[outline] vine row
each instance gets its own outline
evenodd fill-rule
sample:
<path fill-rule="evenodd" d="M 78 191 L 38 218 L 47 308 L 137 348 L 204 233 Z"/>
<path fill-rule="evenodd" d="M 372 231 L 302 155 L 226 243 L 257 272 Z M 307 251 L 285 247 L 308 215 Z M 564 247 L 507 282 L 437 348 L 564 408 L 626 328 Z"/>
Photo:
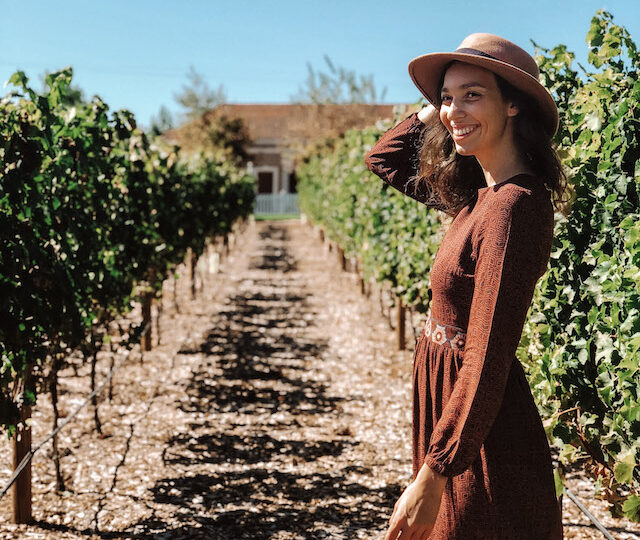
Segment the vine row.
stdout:
<path fill-rule="evenodd" d="M 556 214 L 555 239 L 548 271 L 539 281 L 517 354 L 525 368 L 550 441 L 559 448 L 562 466 L 556 470 L 558 494 L 562 493 L 564 464 L 580 462 L 594 478 L 599 495 L 609 501 L 612 515 L 640 522 L 640 292 L 640 66 L 640 51 L 625 28 L 614 23 L 611 13 L 600 10 L 593 17 L 586 38 L 589 50 L 587 67 L 579 66 L 581 74 L 572 67 L 575 55 L 562 44 L 548 50 L 534 43 L 542 82 L 553 93 L 560 110 L 560 126 L 555 141 L 570 179 L 572 196 L 570 212 Z M 365 277 L 388 283 L 405 304 L 426 313 L 429 272 L 448 219 L 386 185 L 366 169 L 363 158 L 383 133 L 403 117 L 399 110 L 396 118 L 319 143 L 307 153 L 298 172 L 301 210 L 350 256 L 358 257 Z"/>

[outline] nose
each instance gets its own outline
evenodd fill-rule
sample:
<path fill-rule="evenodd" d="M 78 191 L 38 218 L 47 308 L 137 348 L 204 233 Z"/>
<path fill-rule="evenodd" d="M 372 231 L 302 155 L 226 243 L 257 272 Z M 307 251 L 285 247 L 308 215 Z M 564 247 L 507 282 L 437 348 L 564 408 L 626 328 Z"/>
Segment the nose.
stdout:
<path fill-rule="evenodd" d="M 464 111 L 460 105 L 459 101 L 454 98 L 452 98 L 447 111 L 447 117 L 449 121 L 455 120 L 456 118 L 460 118 L 464 115 Z"/>

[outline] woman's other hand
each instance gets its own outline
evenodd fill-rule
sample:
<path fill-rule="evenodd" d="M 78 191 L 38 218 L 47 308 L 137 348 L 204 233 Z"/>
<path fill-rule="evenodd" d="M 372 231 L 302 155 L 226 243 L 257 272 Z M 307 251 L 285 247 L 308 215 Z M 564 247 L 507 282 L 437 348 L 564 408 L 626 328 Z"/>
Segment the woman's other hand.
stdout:
<path fill-rule="evenodd" d="M 429 103 L 429 104 L 418 112 L 418 119 L 425 124 L 429 122 L 429 121 L 433 115 L 438 115 L 438 111 L 433 105 Z"/>
<path fill-rule="evenodd" d="M 433 529 L 439 509 L 442 496 L 447 478 L 430 469 L 424 464 L 417 477 L 405 490 L 395 504 L 392 516 L 389 521 L 389 528 L 384 540 L 426 540 Z"/>

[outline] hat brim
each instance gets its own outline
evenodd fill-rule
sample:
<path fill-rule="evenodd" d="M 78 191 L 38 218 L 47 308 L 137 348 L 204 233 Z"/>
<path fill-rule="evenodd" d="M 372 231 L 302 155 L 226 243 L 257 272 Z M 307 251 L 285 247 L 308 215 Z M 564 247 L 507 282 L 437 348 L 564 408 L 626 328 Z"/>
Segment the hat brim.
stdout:
<path fill-rule="evenodd" d="M 503 61 L 473 54 L 452 52 L 454 53 L 430 53 L 417 57 L 410 61 L 408 68 L 410 77 L 425 98 L 437 108 L 441 107 L 437 91 L 442 71 L 449 62 L 456 60 L 485 68 L 496 73 L 513 85 L 533 97 L 538 104 L 543 115 L 545 127 L 552 137 L 557 131 L 559 122 L 557 106 L 552 96 L 542 84 L 529 73 Z"/>

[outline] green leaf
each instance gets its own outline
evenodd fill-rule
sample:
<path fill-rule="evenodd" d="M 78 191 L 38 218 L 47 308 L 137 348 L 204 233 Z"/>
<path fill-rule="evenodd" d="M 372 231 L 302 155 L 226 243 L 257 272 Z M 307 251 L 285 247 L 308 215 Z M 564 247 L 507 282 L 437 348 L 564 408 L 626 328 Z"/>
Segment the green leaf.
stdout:
<path fill-rule="evenodd" d="M 589 112 L 585 117 L 584 124 L 586 128 L 593 132 L 599 131 L 602 126 L 602 119 L 594 112 Z"/>
<path fill-rule="evenodd" d="M 13 73 L 7 83 L 24 88 L 26 87 L 29 80 L 24 71 L 18 71 Z"/>
<path fill-rule="evenodd" d="M 636 495 L 631 495 L 623 502 L 622 509 L 625 516 L 632 521 L 636 522 L 640 522 L 640 498 Z"/>
<path fill-rule="evenodd" d="M 627 451 L 623 456 L 618 456 L 619 461 L 616 464 L 614 468 L 614 473 L 616 480 L 622 484 L 631 485 L 633 481 L 633 470 L 637 464 L 636 461 L 635 450 Z"/>
<path fill-rule="evenodd" d="M 554 468 L 554 480 L 556 497 L 559 498 L 562 494 L 564 490 L 564 482 L 561 474 L 558 468 Z"/>

